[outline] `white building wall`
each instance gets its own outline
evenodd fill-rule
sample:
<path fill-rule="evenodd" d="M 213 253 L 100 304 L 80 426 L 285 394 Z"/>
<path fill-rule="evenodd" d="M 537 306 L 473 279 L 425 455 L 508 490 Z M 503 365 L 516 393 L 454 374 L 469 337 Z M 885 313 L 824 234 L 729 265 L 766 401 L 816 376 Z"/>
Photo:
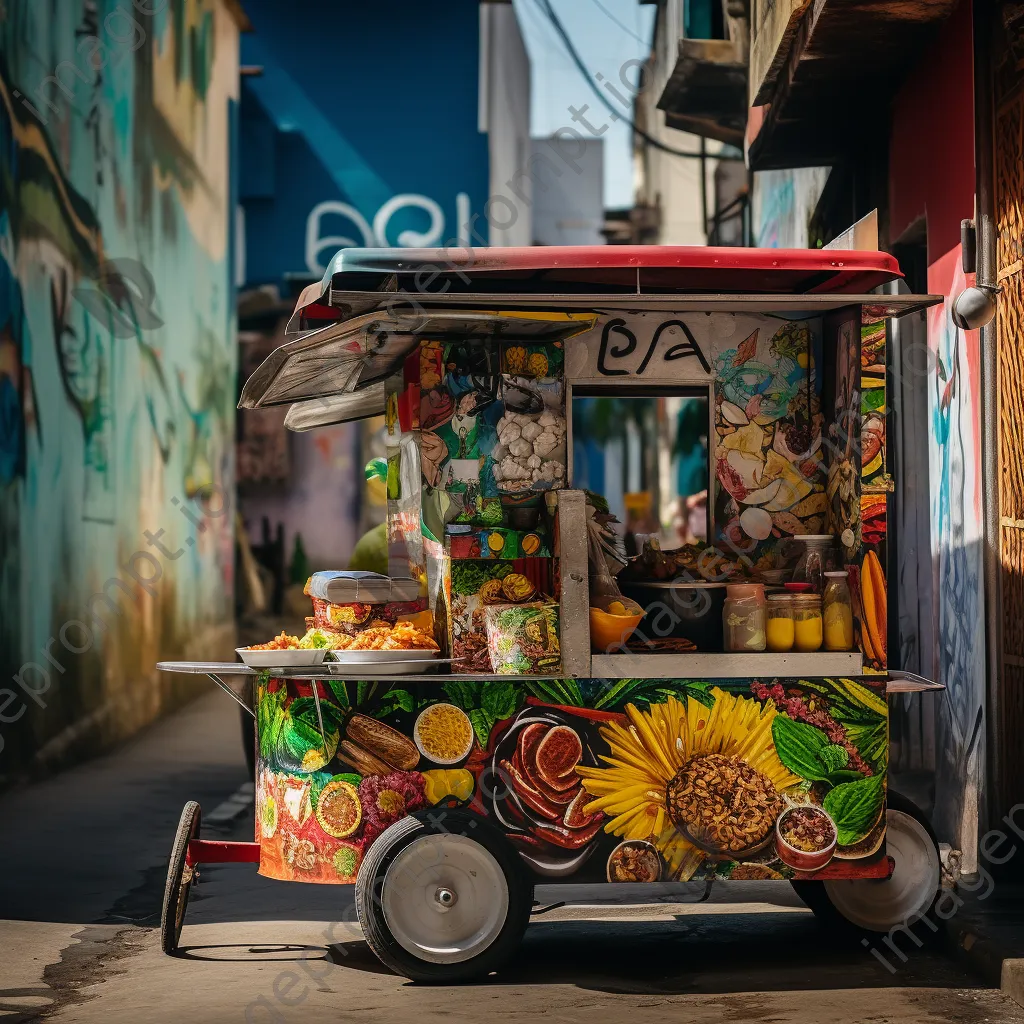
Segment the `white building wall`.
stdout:
<path fill-rule="evenodd" d="M 480 57 L 478 125 L 480 132 L 487 132 L 490 163 L 489 180 L 489 244 L 499 246 L 525 246 L 532 244 L 531 182 L 529 176 L 519 173 L 528 168 L 530 153 L 530 63 L 513 5 L 506 2 L 481 2 L 480 7 Z"/>
<path fill-rule="evenodd" d="M 585 148 L 573 161 L 574 166 L 567 165 L 557 158 L 557 147 L 565 144 L 556 139 L 541 138 L 533 140 L 534 166 L 539 169 L 532 184 L 533 218 L 533 243 L 543 245 L 589 245 L 604 244 L 605 240 L 601 232 L 604 220 L 603 181 L 604 147 L 601 139 L 587 139 Z"/>

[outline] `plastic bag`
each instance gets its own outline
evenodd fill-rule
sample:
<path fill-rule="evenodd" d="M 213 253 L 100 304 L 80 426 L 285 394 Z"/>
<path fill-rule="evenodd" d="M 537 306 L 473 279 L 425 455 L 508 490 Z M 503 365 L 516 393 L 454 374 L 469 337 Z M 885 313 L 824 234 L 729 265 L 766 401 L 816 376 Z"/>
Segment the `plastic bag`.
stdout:
<path fill-rule="evenodd" d="M 559 606 L 553 603 L 535 602 L 526 604 L 511 604 L 489 605 L 484 609 L 488 651 L 493 672 L 502 675 L 558 675 L 561 669 L 559 634 Z"/>

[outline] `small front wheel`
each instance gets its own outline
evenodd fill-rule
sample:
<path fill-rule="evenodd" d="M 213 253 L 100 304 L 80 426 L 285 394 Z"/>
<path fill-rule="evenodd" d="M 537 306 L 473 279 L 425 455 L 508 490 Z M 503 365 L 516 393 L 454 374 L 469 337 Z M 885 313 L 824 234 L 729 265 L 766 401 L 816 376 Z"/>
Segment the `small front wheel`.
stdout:
<path fill-rule="evenodd" d="M 873 933 L 885 934 L 897 927 L 916 922 L 931 910 L 941 892 L 941 867 L 937 842 L 923 813 L 909 800 L 891 791 L 887 798 L 886 821 L 886 850 L 894 864 L 889 879 L 871 879 L 812 881 L 796 881 L 792 883 L 798 894 L 819 920 L 833 927 L 843 926 Z"/>
<path fill-rule="evenodd" d="M 360 867 L 355 896 L 356 910 L 366 941 L 377 957 L 395 972 L 417 982 L 450 983 L 477 978 L 501 967 L 518 948 L 532 908 L 532 886 L 518 857 L 504 837 L 478 816 L 459 810 L 433 811 L 407 817 L 387 828 L 370 847 Z"/>
<path fill-rule="evenodd" d="M 161 924 L 161 945 L 164 952 L 169 955 L 177 952 L 190 890 L 196 874 L 195 867 L 187 862 L 189 842 L 199 836 L 201 817 L 200 805 L 194 801 L 189 801 L 184 806 L 176 832 L 169 860 L 162 905 Z"/>

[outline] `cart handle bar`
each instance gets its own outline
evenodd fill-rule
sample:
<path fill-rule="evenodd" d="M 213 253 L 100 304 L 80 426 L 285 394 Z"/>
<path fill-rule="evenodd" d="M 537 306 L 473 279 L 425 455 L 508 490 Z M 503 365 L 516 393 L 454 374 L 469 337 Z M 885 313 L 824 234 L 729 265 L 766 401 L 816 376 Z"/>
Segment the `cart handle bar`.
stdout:
<path fill-rule="evenodd" d="M 190 866 L 202 863 L 258 863 L 260 859 L 260 844 L 256 842 L 237 842 L 191 839 L 188 844 L 186 863 Z"/>

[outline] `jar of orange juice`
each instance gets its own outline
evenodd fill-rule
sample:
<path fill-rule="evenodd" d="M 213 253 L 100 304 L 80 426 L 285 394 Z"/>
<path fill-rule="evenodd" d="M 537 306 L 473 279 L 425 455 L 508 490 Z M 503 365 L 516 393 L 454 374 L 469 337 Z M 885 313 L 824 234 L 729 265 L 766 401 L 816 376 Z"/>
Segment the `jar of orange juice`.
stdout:
<path fill-rule="evenodd" d="M 821 648 L 823 640 L 823 630 L 821 598 L 815 594 L 800 594 L 793 599 L 794 617 L 794 648 L 800 652 L 814 652 Z"/>
<path fill-rule="evenodd" d="M 825 572 L 826 582 L 823 597 L 824 643 L 825 649 L 831 651 L 849 651 L 853 648 L 854 638 L 852 603 L 846 571 Z"/>
<path fill-rule="evenodd" d="M 770 651 L 780 653 L 792 651 L 795 638 L 793 599 L 790 594 L 775 594 L 767 597 L 766 647 Z"/>

